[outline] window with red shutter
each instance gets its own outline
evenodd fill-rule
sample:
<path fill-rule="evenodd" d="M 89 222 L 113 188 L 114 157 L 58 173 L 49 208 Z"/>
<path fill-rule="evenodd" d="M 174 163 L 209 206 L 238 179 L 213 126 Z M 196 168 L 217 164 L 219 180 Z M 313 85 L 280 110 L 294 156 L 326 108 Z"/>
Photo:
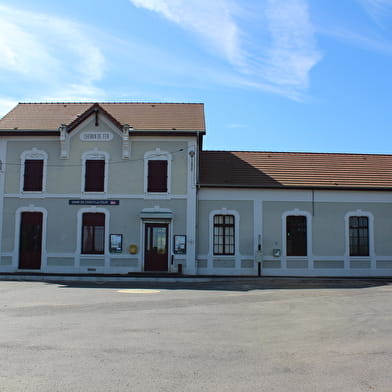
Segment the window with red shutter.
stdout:
<path fill-rule="evenodd" d="M 105 161 L 103 160 L 86 160 L 85 163 L 85 189 L 84 187 L 85 192 L 104 192 Z"/>
<path fill-rule="evenodd" d="M 23 191 L 34 191 L 39 192 L 43 190 L 43 174 L 44 160 L 29 159 L 24 160 L 24 176 Z"/>
<path fill-rule="evenodd" d="M 148 160 L 148 181 L 147 192 L 159 192 L 164 193 L 168 191 L 167 183 L 168 165 L 167 160 Z"/>

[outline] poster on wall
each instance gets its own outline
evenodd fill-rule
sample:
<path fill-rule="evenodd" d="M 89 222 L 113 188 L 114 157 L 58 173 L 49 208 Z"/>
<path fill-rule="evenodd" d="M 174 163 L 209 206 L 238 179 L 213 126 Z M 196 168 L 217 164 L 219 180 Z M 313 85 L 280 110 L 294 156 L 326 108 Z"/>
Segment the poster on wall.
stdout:
<path fill-rule="evenodd" d="M 186 235 L 174 235 L 174 253 L 177 254 L 186 254 Z"/>
<path fill-rule="evenodd" d="M 121 253 L 122 251 L 122 234 L 110 234 L 110 252 L 115 253 Z"/>

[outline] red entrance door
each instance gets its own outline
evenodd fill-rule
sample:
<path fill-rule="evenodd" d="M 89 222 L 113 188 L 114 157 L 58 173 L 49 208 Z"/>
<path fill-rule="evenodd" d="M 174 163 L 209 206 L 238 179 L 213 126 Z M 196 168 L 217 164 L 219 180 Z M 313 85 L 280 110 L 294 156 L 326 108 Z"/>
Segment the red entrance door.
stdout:
<path fill-rule="evenodd" d="M 145 223 L 145 241 L 144 264 L 144 271 L 168 271 L 168 224 L 162 223 Z"/>
<path fill-rule="evenodd" d="M 42 240 L 42 212 L 23 212 L 21 215 L 20 236 L 19 255 L 19 269 L 41 269 Z"/>

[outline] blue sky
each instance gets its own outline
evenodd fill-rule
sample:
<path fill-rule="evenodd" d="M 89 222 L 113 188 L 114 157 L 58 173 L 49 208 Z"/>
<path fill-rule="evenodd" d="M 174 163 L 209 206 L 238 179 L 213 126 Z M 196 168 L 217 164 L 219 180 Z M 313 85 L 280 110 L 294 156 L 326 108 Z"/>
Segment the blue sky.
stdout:
<path fill-rule="evenodd" d="M 205 102 L 207 133 L 204 143 L 204 149 L 376 153 L 392 153 L 392 0 L 111 0 L 68 0 L 64 2 L 44 0 L 0 0 L 0 117 L 18 102 L 96 101 L 167 102 Z"/>

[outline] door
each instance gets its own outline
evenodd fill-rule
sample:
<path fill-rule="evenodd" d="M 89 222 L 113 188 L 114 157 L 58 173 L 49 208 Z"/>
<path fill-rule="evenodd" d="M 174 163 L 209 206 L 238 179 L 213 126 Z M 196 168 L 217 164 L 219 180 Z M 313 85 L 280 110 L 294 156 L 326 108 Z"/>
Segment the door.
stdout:
<path fill-rule="evenodd" d="M 168 224 L 162 223 L 145 223 L 145 240 L 144 263 L 144 271 L 168 271 Z"/>
<path fill-rule="evenodd" d="M 42 240 L 42 212 L 23 212 L 21 215 L 20 234 L 19 257 L 19 269 L 41 269 Z"/>

